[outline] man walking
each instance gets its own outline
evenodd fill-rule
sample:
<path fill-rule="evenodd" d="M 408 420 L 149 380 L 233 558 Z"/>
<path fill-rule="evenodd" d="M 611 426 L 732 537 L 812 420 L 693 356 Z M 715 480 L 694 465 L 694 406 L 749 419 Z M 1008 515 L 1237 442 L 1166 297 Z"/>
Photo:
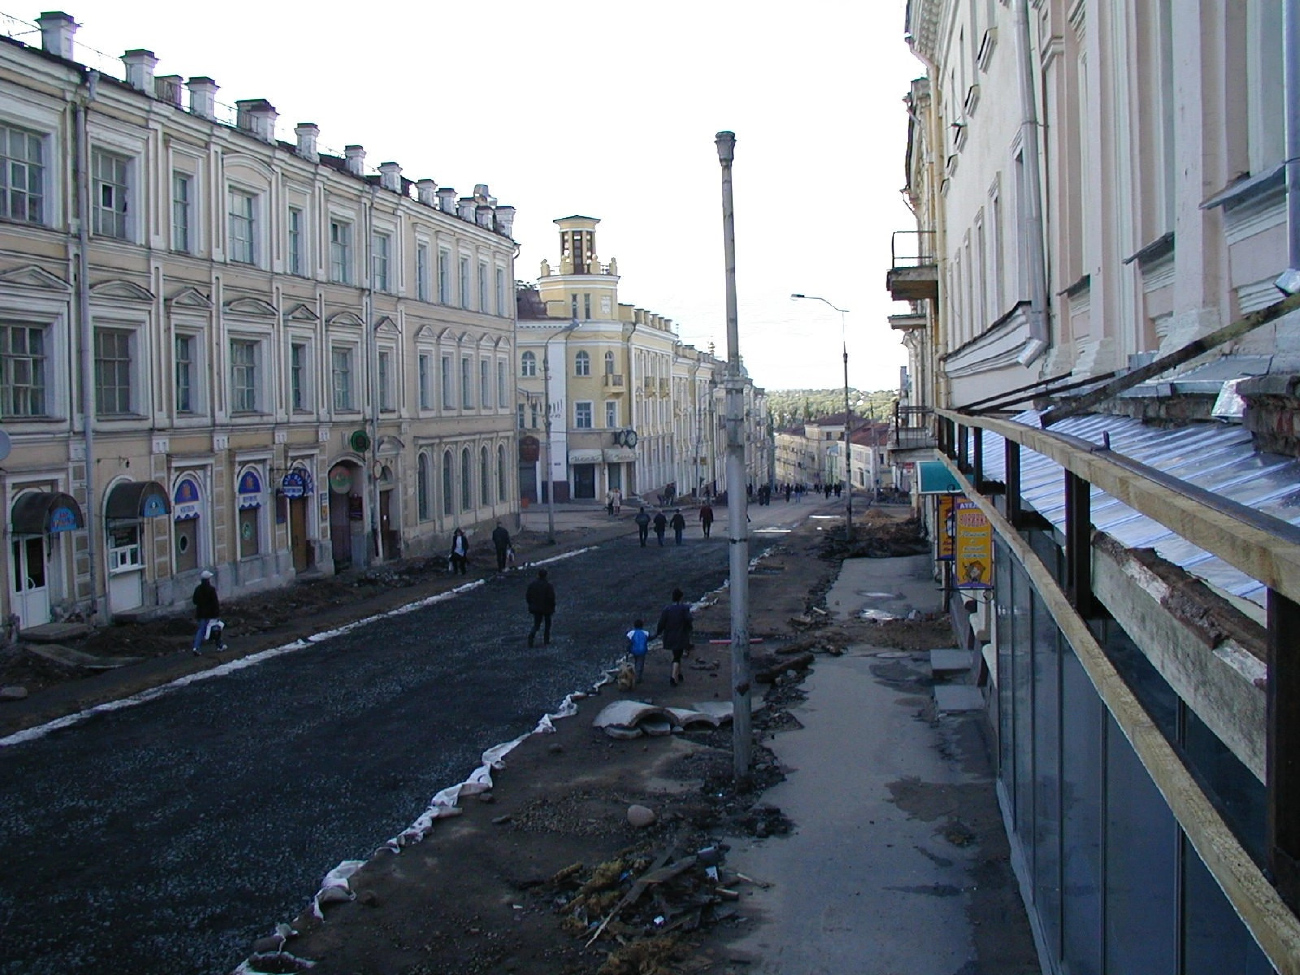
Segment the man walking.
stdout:
<path fill-rule="evenodd" d="M 533 648 L 535 637 L 539 629 L 543 627 L 543 638 L 544 646 L 550 644 L 551 624 L 556 604 L 556 595 L 554 587 L 548 580 L 547 569 L 538 569 L 537 578 L 526 589 L 526 602 L 528 610 L 533 617 L 533 626 L 528 636 L 528 646 Z"/>
<path fill-rule="evenodd" d="M 643 505 L 634 519 L 635 523 L 638 528 L 640 544 L 641 547 L 646 547 L 651 519 Z"/>
<path fill-rule="evenodd" d="M 714 520 L 714 513 L 710 504 L 706 501 L 699 510 L 699 518 L 701 525 L 703 536 L 708 539 L 711 534 L 711 527 Z"/>
<path fill-rule="evenodd" d="M 193 592 L 192 601 L 195 607 L 195 614 L 198 626 L 193 640 L 192 651 L 195 655 L 201 655 L 203 642 L 207 639 L 212 622 L 220 617 L 219 595 L 212 584 L 213 574 L 210 570 L 203 570 L 200 575 L 200 582 Z M 218 652 L 224 651 L 226 647 L 219 632 L 218 637 Z"/>
<path fill-rule="evenodd" d="M 510 535 L 499 520 L 491 536 L 495 551 L 498 573 L 504 572 L 507 564 L 507 556 L 510 546 Z"/>
<path fill-rule="evenodd" d="M 653 520 L 654 530 L 657 537 L 658 544 L 661 548 L 664 543 L 665 534 L 667 526 L 667 520 L 662 511 L 657 511 Z"/>
<path fill-rule="evenodd" d="M 684 517 L 680 509 L 676 509 L 673 517 L 671 523 L 675 536 L 675 544 L 679 546 L 682 544 L 685 521 Z"/>
<path fill-rule="evenodd" d="M 662 636 L 664 648 L 672 654 L 672 667 L 669 685 L 676 686 L 684 681 L 681 669 L 681 658 L 690 646 L 693 624 L 689 606 L 682 602 L 683 591 L 675 588 L 672 593 L 672 603 L 663 609 L 653 637 Z"/>

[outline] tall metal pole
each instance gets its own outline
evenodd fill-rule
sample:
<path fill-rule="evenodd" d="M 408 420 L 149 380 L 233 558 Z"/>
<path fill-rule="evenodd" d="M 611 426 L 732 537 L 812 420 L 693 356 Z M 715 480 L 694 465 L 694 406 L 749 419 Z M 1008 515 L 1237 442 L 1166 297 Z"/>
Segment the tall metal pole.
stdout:
<path fill-rule="evenodd" d="M 848 359 L 845 317 L 849 310 L 840 308 L 824 297 L 794 293 L 789 296 L 793 299 L 815 300 L 823 303 L 840 314 L 843 352 L 845 416 L 844 437 L 845 456 L 844 461 L 846 501 L 846 538 L 851 540 L 853 535 L 851 460 L 851 417 L 848 376 Z"/>
<path fill-rule="evenodd" d="M 569 334 L 581 324 L 575 319 L 566 327 L 547 335 L 543 348 L 544 408 L 545 430 L 545 482 L 547 491 L 548 511 L 548 525 L 547 544 L 555 544 L 555 530 L 554 523 L 555 515 L 554 486 L 552 464 L 552 410 L 550 394 L 549 344 L 556 336 Z"/>
<path fill-rule="evenodd" d="M 731 617 L 731 666 L 733 714 L 733 766 L 736 785 L 739 789 L 749 785 L 752 748 L 748 606 L 748 524 L 745 467 L 743 380 L 739 350 L 735 263 L 734 215 L 732 192 L 732 167 L 735 143 L 734 132 L 718 132 L 715 139 L 722 172 L 722 195 L 727 327 L 727 367 L 724 384 L 726 396 L 727 455 L 726 460 L 728 502 L 729 586 Z"/>

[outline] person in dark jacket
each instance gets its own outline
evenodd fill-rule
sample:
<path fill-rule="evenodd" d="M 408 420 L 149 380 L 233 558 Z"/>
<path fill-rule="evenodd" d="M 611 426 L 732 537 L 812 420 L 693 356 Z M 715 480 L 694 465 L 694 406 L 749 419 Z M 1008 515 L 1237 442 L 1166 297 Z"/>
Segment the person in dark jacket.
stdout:
<path fill-rule="evenodd" d="M 674 514 L 671 520 L 671 527 L 673 528 L 675 537 L 675 544 L 681 546 L 683 538 L 683 533 L 686 523 L 683 515 L 680 509 L 677 509 Z"/>
<path fill-rule="evenodd" d="M 662 511 L 658 511 L 655 515 L 653 521 L 654 530 L 656 534 L 659 546 L 663 546 L 667 524 L 667 520 Z"/>
<path fill-rule="evenodd" d="M 663 636 L 663 647 L 672 654 L 672 667 L 669 685 L 676 686 L 684 680 L 681 668 L 681 659 L 690 647 L 693 624 L 690 608 L 682 602 L 683 591 L 675 588 L 672 594 L 672 603 L 663 609 L 653 637 Z"/>
<path fill-rule="evenodd" d="M 634 520 L 638 528 L 640 544 L 641 547 L 646 547 L 651 518 L 642 505 Z"/>
<path fill-rule="evenodd" d="M 495 552 L 498 572 L 504 572 L 507 564 L 507 558 L 511 539 L 508 531 L 499 520 L 491 536 Z"/>
<path fill-rule="evenodd" d="M 457 528 L 454 533 L 451 545 L 450 556 L 451 570 L 465 576 L 467 571 L 468 549 L 468 540 L 462 529 Z"/>
<path fill-rule="evenodd" d="M 218 594 L 212 583 L 213 573 L 208 570 L 203 570 L 200 575 L 200 582 L 193 592 L 192 601 L 195 607 L 195 614 L 198 625 L 193 641 L 192 652 L 197 655 L 201 655 L 203 642 L 207 639 L 212 622 L 220 618 L 220 604 Z M 227 647 L 218 633 L 218 651 L 224 651 Z"/>
<path fill-rule="evenodd" d="M 533 618 L 533 626 L 528 636 L 528 646 L 533 648 L 535 637 L 539 628 L 543 628 L 543 645 L 550 645 L 551 624 L 556 604 L 556 595 L 554 587 L 548 580 L 547 569 L 539 569 L 535 580 L 528 585 L 525 596 L 527 607 Z"/>
<path fill-rule="evenodd" d="M 711 534 L 711 527 L 714 520 L 714 512 L 710 504 L 706 502 L 699 510 L 699 518 L 704 538 L 709 538 Z"/>

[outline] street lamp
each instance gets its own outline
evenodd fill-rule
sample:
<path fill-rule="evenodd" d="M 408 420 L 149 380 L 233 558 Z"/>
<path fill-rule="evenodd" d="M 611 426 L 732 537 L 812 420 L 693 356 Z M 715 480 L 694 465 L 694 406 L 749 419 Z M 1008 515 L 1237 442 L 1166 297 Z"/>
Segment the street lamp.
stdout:
<path fill-rule="evenodd" d="M 555 544 L 555 528 L 554 487 L 552 463 L 552 406 L 549 391 L 550 372 L 549 367 L 549 345 L 555 337 L 570 333 L 579 326 L 579 322 L 575 317 L 569 325 L 546 336 L 543 347 L 544 410 L 545 432 L 545 451 L 546 483 L 548 504 L 548 531 L 547 540 L 548 544 Z"/>
<path fill-rule="evenodd" d="M 851 539 L 853 530 L 852 515 L 851 443 L 850 439 L 851 417 L 848 377 L 848 358 L 846 334 L 844 317 L 848 312 L 822 297 L 792 292 L 791 299 L 817 300 L 825 304 L 840 314 L 843 352 L 845 417 L 845 430 L 844 435 L 845 451 L 844 464 L 846 487 L 846 538 Z"/>

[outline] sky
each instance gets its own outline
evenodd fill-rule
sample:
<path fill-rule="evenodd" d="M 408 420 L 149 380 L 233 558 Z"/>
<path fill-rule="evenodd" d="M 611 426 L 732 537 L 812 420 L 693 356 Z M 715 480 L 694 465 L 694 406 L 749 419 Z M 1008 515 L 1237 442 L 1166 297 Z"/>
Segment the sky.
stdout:
<path fill-rule="evenodd" d="M 903 199 L 906 116 L 902 99 L 923 68 L 903 42 L 905 0 L 631 0 L 562 4 L 507 0 L 425 3 L 392 0 L 369 5 L 284 0 L 178 4 L 173 0 L 71 0 L 62 8 L 81 25 L 76 42 L 115 57 L 133 47 L 154 51 L 158 74 L 209 75 L 220 85 L 219 102 L 265 97 L 279 110 L 278 137 L 291 142 L 298 122 L 318 123 L 322 150 L 364 145 L 369 166 L 396 160 L 409 179 L 432 178 L 464 195 L 483 182 L 500 203 L 516 206 L 517 280 L 535 281 L 542 258 L 558 263 L 558 218 L 577 213 L 598 218 L 597 257 L 618 260 L 620 300 L 673 319 L 683 341 L 727 358 L 720 169 L 714 138 L 721 129 L 735 131 L 734 191 L 740 352 L 755 384 L 770 389 L 839 387 L 844 381 L 842 349 L 849 353 L 849 385 L 865 390 L 896 389 L 906 353 L 886 317 L 905 308 L 891 303 L 884 286 L 891 232 L 916 227 Z M 8 0 L 0 10 L 32 22 L 44 7 L 17 8 Z M 848 313 L 842 317 L 822 302 L 791 300 L 793 292 L 823 297 Z"/>

